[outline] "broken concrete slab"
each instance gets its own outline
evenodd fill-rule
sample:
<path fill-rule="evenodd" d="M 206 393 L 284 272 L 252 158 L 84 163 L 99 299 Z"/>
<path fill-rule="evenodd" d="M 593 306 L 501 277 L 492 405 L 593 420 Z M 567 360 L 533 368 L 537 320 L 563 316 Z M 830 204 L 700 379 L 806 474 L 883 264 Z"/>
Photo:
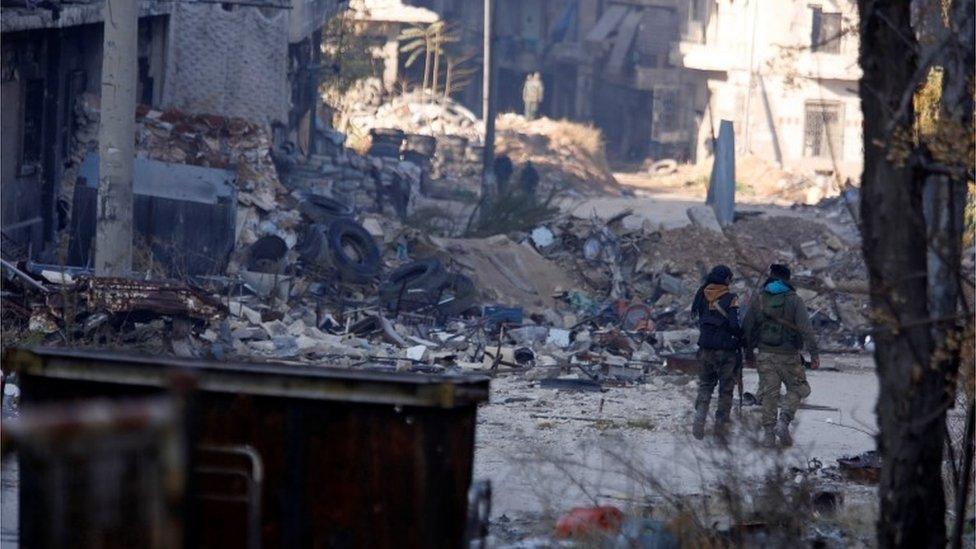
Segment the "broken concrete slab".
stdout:
<path fill-rule="evenodd" d="M 684 291 L 683 281 L 679 278 L 662 272 L 658 277 L 658 284 L 661 290 L 674 295 L 682 295 Z"/>
<path fill-rule="evenodd" d="M 812 259 L 825 256 L 825 252 L 822 245 L 818 242 L 814 240 L 807 241 L 800 244 L 800 251 L 803 257 L 807 259 Z"/>
<path fill-rule="evenodd" d="M 429 356 L 428 347 L 424 345 L 416 345 L 403 350 L 403 356 L 412 361 L 426 361 Z"/>
<path fill-rule="evenodd" d="M 263 328 L 256 326 L 246 326 L 242 327 L 238 327 L 231 332 L 231 338 L 238 340 L 260 340 L 269 339 L 267 333 Z"/>
<path fill-rule="evenodd" d="M 229 310 L 232 315 L 245 318 L 253 325 L 260 325 L 262 321 L 262 318 L 260 313 L 238 301 L 231 300 L 228 305 Z"/>
<path fill-rule="evenodd" d="M 557 328 L 550 328 L 545 342 L 560 348 L 567 348 L 570 344 L 570 337 L 571 333 L 569 330 Z"/>
<path fill-rule="evenodd" d="M 719 223 L 714 210 L 709 206 L 693 206 L 686 210 L 688 217 L 694 225 L 704 229 L 710 230 L 718 233 L 722 233 L 722 227 Z"/>

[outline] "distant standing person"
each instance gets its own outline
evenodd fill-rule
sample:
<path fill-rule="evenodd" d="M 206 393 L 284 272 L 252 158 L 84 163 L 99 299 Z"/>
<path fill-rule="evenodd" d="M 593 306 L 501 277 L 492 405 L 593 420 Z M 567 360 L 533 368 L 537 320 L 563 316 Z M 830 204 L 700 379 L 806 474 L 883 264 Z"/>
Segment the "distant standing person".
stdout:
<path fill-rule="evenodd" d="M 804 302 L 796 293 L 790 282 L 791 271 L 787 266 L 773 263 L 762 291 L 755 294 L 750 301 L 743 323 L 743 330 L 746 341 L 745 350 L 747 361 L 756 365 L 759 376 L 759 388 L 762 410 L 763 444 L 769 447 L 775 446 L 777 436 L 781 445 L 787 447 L 792 445 L 790 425 L 802 400 L 812 392 L 806 379 L 804 363 L 799 351 L 806 350 L 811 356 L 811 369 L 819 369 L 819 349 Z M 783 405 L 779 407 L 781 385 L 785 385 L 786 393 Z M 753 358 L 753 352 L 758 347 L 758 358 Z"/>
<path fill-rule="evenodd" d="M 527 197 L 534 197 L 539 183 L 539 174 L 530 161 L 528 161 L 521 170 L 520 177 L 520 183 L 522 191 Z"/>
<path fill-rule="evenodd" d="M 739 356 L 741 344 L 741 332 L 738 316 L 738 297 L 729 290 L 733 275 L 730 268 L 724 265 L 717 265 L 708 274 L 703 285 L 697 290 L 691 310 L 698 319 L 700 333 L 698 342 L 701 367 L 692 429 L 693 437 L 703 439 L 710 399 L 717 384 L 718 394 L 714 430 L 717 437 L 726 435 L 737 375 L 737 369 L 740 365 Z"/>
<path fill-rule="evenodd" d="M 541 76 L 539 72 L 534 72 L 527 75 L 523 88 L 524 115 L 527 120 L 534 120 L 538 114 L 538 110 L 544 98 L 544 85 Z"/>
<path fill-rule="evenodd" d="M 494 159 L 493 166 L 499 195 L 504 195 L 507 191 L 509 181 L 514 171 L 514 167 L 510 158 L 507 155 L 503 154 L 498 156 Z"/>

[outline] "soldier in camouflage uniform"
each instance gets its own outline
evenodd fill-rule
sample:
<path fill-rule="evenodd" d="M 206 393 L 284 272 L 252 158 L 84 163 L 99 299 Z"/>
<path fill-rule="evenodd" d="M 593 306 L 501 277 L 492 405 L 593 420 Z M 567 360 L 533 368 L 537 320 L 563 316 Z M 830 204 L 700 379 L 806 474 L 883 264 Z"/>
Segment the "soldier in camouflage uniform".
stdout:
<path fill-rule="evenodd" d="M 524 115 L 527 120 L 534 120 L 538 113 L 539 107 L 544 99 L 544 85 L 541 76 L 537 71 L 529 74 L 526 78 L 523 88 Z"/>
<path fill-rule="evenodd" d="M 699 321 L 699 355 L 701 366 L 692 432 L 696 439 L 702 439 L 712 393 L 718 384 L 718 399 L 715 417 L 714 433 L 721 439 L 726 434 L 738 368 L 742 365 L 739 359 L 741 330 L 738 319 L 738 298 L 729 288 L 732 278 L 732 272 L 726 265 L 719 265 L 713 268 L 696 294 L 692 308 Z"/>
<path fill-rule="evenodd" d="M 812 392 L 806 379 L 805 370 L 800 351 L 805 350 L 811 356 L 811 369 L 819 368 L 819 350 L 804 302 L 790 284 L 790 270 L 784 265 L 774 264 L 761 292 L 757 292 L 750 301 L 743 323 L 745 343 L 746 360 L 755 364 L 759 374 L 759 390 L 762 408 L 763 443 L 767 446 L 775 446 L 777 436 L 781 445 L 787 447 L 792 445 L 790 425 L 801 402 Z M 780 385 L 786 386 L 786 395 L 780 408 Z M 758 348 L 758 358 L 753 358 L 753 351 Z"/>

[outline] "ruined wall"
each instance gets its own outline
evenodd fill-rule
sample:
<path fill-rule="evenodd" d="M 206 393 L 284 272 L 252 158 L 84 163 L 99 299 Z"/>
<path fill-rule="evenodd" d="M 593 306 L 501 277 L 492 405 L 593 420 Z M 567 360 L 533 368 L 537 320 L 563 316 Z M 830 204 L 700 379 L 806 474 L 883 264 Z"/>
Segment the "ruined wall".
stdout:
<path fill-rule="evenodd" d="M 857 60 L 858 45 L 857 16 L 851 0 L 829 0 L 817 5 L 760 0 L 753 4 L 721 0 L 710 20 L 706 43 L 684 49 L 684 66 L 721 73 L 719 77 L 708 76 L 709 101 L 698 134 L 698 159 L 709 156 L 708 136 L 717 130 L 722 118 L 735 122 L 737 148 L 778 163 L 787 168 L 805 172 L 834 171 L 842 178 L 858 179 L 861 170 L 862 158 L 861 111 L 856 85 L 861 75 Z M 805 149 L 807 110 L 818 104 L 827 104 L 839 119 L 838 142 L 829 154 L 812 154 Z M 812 11 L 815 7 L 828 14 L 840 14 L 841 19 L 835 47 L 816 50 L 811 45 Z M 750 77 L 750 63 L 754 71 Z"/>
<path fill-rule="evenodd" d="M 194 4 L 180 1 L 174 5 L 170 27 L 170 44 L 162 106 L 191 112 L 240 117 L 263 124 L 287 123 L 290 89 L 288 83 L 288 40 L 290 25 L 287 10 L 218 4 Z"/>

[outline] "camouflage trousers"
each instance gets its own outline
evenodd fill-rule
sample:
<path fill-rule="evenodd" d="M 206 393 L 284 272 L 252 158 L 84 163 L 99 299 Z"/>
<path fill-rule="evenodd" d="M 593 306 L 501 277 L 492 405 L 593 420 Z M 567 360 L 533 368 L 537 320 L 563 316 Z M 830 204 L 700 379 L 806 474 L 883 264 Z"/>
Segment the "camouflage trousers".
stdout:
<path fill-rule="evenodd" d="M 776 424 L 778 411 L 786 422 L 792 421 L 801 401 L 811 393 L 811 389 L 806 379 L 804 366 L 799 354 L 780 354 L 767 352 L 758 354 L 756 364 L 759 376 L 759 395 L 761 400 L 762 412 L 761 424 L 765 427 L 771 427 Z M 780 385 L 785 385 L 786 392 L 780 412 Z"/>
<path fill-rule="evenodd" d="M 701 349 L 699 355 L 701 366 L 697 396 L 695 406 L 697 412 L 706 415 L 713 390 L 718 385 L 718 398 L 715 416 L 716 422 L 723 423 L 728 420 L 732 403 L 734 387 L 736 380 L 736 351 Z"/>

